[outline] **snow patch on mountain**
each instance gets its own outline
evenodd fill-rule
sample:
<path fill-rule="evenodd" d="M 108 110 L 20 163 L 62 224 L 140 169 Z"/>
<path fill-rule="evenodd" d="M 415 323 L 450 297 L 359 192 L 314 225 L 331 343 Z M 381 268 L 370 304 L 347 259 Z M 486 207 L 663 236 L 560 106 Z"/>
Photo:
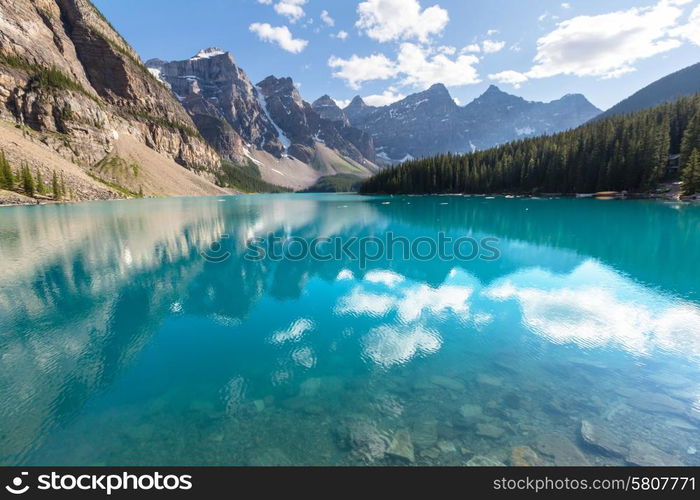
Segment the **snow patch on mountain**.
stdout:
<path fill-rule="evenodd" d="M 207 59 L 212 57 L 227 54 L 224 50 L 218 48 L 212 47 L 213 48 L 202 49 L 193 57 L 190 60 L 194 61 L 203 59 Z"/>
<path fill-rule="evenodd" d="M 265 98 L 260 87 L 256 87 L 256 93 L 258 100 L 259 104 L 268 120 L 272 124 L 276 131 L 279 139 L 284 148 L 285 154 L 289 148 L 292 144 L 291 140 L 287 136 L 281 128 L 275 123 L 270 114 L 267 107 L 267 103 Z"/>

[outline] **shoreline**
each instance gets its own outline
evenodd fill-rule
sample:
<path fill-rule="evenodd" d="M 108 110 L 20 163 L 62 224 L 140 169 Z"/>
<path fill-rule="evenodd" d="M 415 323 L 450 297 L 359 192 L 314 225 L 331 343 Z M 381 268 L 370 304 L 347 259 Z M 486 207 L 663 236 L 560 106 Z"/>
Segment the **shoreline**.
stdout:
<path fill-rule="evenodd" d="M 588 199 L 603 201 L 617 200 L 622 201 L 657 200 L 680 202 L 689 202 L 700 201 L 700 194 L 689 196 L 671 196 L 667 194 L 635 193 L 579 193 L 575 194 L 553 193 L 525 194 L 485 193 L 474 194 L 456 193 L 428 193 L 424 194 L 404 193 L 389 194 L 383 193 L 305 193 L 290 192 L 292 193 L 257 193 L 227 194 L 222 196 L 288 195 L 328 194 L 346 195 L 351 194 L 370 197 L 375 196 L 408 196 L 413 197 L 434 196 L 438 197 L 443 196 L 483 198 L 492 199 L 497 198 L 520 199 L 542 199 L 565 198 Z M 96 199 L 69 201 L 39 200 L 27 197 L 18 193 L 13 197 L 0 197 L 0 208 L 9 207 L 43 206 L 58 205 L 73 205 L 104 201 L 129 201 L 151 199 L 188 198 L 192 196 L 172 196 L 145 198 L 123 198 L 110 200 Z M 219 197 L 223 195 L 208 195 L 201 198 L 213 198 Z"/>

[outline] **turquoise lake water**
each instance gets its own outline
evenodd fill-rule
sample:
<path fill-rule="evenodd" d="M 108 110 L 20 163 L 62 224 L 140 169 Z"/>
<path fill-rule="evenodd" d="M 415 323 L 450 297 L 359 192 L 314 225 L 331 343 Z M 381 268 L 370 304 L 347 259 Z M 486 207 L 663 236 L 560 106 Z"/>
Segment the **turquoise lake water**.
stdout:
<path fill-rule="evenodd" d="M 168 199 L 0 209 L 0 465 L 371 465 L 587 464 L 700 465 L 700 206 L 668 202 L 462 197 L 363 197 L 347 195 L 273 195 L 214 198 Z M 283 239 L 385 237 L 388 233 L 414 241 L 419 237 L 496 238 L 499 259 L 377 258 L 364 265 L 347 255 L 338 260 L 246 258 L 249 242 L 272 233 Z"/>

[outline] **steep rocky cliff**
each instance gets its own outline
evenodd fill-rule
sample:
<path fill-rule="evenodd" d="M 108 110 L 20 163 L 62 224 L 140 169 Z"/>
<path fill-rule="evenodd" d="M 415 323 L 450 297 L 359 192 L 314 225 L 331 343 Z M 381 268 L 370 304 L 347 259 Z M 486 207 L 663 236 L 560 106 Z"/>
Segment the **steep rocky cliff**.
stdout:
<path fill-rule="evenodd" d="M 349 126 L 351 124 L 343 111 L 329 95 L 325 95 L 312 103 L 312 108 L 323 118 L 331 121 L 340 122 L 345 126 Z"/>
<path fill-rule="evenodd" d="M 336 120 L 321 114 L 302 98 L 291 79 L 269 77 L 254 86 L 229 52 L 216 48 L 209 48 L 186 60 L 168 62 L 158 59 L 150 60 L 146 63 L 153 75 L 169 87 L 192 117 L 200 132 L 224 157 L 236 163 L 253 161 L 265 176 L 265 170 L 280 171 L 280 163 L 284 163 L 291 171 L 290 175 L 297 178 L 286 182 L 276 177 L 266 177 L 269 182 L 282 182 L 291 187 L 306 187 L 320 175 L 351 172 L 360 176 L 367 175 L 376 170 L 373 140 L 369 134 L 351 126 L 347 120 Z M 307 176 L 308 169 L 292 162 L 298 162 L 316 171 L 317 175 Z M 301 178 L 307 179 L 299 184 Z"/>
<path fill-rule="evenodd" d="M 279 157 L 285 149 L 280 141 L 275 126 L 270 120 L 260 102 L 260 97 L 245 72 L 238 66 L 230 53 L 216 48 L 210 48 L 201 51 L 190 59 L 168 62 L 156 59 L 150 60 L 146 63 L 154 75 L 171 87 L 174 93 L 189 112 L 201 133 L 223 155 L 233 161 L 241 161 L 244 155 L 244 143 Z"/>
<path fill-rule="evenodd" d="M 369 135 L 342 123 L 323 118 L 306 102 L 301 97 L 291 78 L 277 78 L 271 75 L 257 85 L 265 101 L 267 110 L 272 120 L 277 124 L 289 141 L 289 154 L 307 163 L 313 160 L 315 144 L 319 142 L 360 164 L 369 165 L 374 159 L 373 141 Z"/>
<path fill-rule="evenodd" d="M 121 136 L 126 135 L 162 155 L 163 159 L 201 173 L 211 180 L 220 167 L 220 158 L 216 152 L 201 136 L 191 118 L 166 86 L 152 76 L 132 49 L 88 0 L 3 0 L 0 12 L 0 120 L 17 124 L 24 132 L 25 138 L 41 142 L 53 152 L 84 169 L 91 168 L 113 152 Z"/>

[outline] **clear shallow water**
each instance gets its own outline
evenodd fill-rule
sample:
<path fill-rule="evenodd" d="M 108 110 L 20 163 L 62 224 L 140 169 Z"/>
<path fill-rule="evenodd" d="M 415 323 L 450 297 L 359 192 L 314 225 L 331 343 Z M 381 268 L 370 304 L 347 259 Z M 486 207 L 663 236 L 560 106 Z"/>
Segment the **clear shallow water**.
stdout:
<path fill-rule="evenodd" d="M 700 206 L 640 201 L 544 200 L 425 197 L 366 198 L 331 194 L 130 201 L 67 206 L 2 208 L 0 218 L 0 464 L 173 465 L 403 464 L 413 456 L 417 465 L 487 464 L 700 464 L 700 368 Z M 438 234 L 498 237 L 501 259 L 491 262 L 379 260 L 363 270 L 353 261 L 250 262 L 242 259 L 248 239 L 270 233 L 300 237 L 384 235 L 388 231 L 411 238 Z M 223 263 L 206 262 L 199 254 L 220 240 L 233 255 Z"/>

